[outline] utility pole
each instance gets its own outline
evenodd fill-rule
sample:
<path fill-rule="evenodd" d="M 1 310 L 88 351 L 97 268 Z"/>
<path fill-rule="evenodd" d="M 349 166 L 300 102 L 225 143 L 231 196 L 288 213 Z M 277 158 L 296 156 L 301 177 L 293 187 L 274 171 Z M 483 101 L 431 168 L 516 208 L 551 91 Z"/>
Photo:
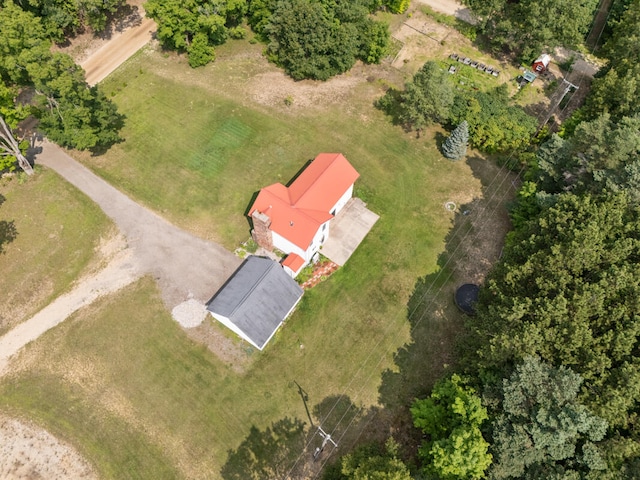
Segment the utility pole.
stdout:
<path fill-rule="evenodd" d="M 330 434 L 327 434 L 319 425 L 317 433 L 323 438 L 323 441 L 321 447 L 316 447 L 313 456 L 315 461 L 323 451 L 327 443 L 332 443 L 336 449 L 339 445 L 332 439 Z"/>
<path fill-rule="evenodd" d="M 303 401 L 305 409 L 311 425 L 313 427 L 315 426 L 309 411 L 307 403 L 308 399 L 308 395 L 306 391 L 305 392 L 295 379 L 294 382 L 295 384 L 298 388 L 298 392 L 300 395 Z"/>

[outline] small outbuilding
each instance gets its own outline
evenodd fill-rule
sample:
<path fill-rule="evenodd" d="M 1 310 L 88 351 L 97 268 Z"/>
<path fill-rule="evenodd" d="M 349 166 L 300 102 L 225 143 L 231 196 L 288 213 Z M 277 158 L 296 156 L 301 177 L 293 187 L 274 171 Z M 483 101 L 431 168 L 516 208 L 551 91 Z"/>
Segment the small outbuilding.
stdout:
<path fill-rule="evenodd" d="M 533 71 L 538 73 L 542 73 L 546 71 L 551 60 L 550 54 L 542 54 L 532 63 L 532 67 Z"/>
<path fill-rule="evenodd" d="M 270 259 L 251 255 L 240 266 L 209 302 L 207 308 L 214 318 L 261 351 L 285 320 L 291 314 L 303 295 L 303 290 L 283 269 L 281 265 Z"/>
<path fill-rule="evenodd" d="M 475 305 L 478 299 L 479 290 L 479 286 L 474 284 L 464 284 L 459 287 L 455 293 L 454 299 L 456 304 L 460 310 L 469 315 L 475 315 Z"/>

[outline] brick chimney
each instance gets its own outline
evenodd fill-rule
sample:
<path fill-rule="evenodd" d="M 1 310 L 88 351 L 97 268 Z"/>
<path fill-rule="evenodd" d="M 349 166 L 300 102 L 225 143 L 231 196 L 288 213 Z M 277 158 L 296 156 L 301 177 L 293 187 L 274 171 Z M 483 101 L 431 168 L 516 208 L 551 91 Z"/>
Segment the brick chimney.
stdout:
<path fill-rule="evenodd" d="M 272 232 L 269 228 L 271 224 L 271 219 L 266 215 L 255 210 L 251 215 L 253 223 L 252 238 L 258 245 L 268 250 L 272 250 L 273 248 Z"/>

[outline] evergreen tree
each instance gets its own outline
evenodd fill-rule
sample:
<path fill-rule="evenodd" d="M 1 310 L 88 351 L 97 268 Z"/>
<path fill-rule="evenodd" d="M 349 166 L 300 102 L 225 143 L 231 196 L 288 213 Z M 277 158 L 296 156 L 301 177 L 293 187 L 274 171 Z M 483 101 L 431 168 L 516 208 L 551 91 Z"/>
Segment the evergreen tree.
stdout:
<path fill-rule="evenodd" d="M 452 131 L 451 135 L 447 138 L 442 147 L 442 152 L 445 157 L 454 160 L 458 160 L 462 158 L 466 155 L 466 152 L 469 135 L 468 125 L 467 121 L 463 121 Z"/>
<path fill-rule="evenodd" d="M 596 443 L 603 439 L 608 424 L 601 418 L 594 415 L 577 399 L 583 378 L 566 367 L 555 368 L 534 356 L 525 358 L 508 380 L 502 382 L 502 411 L 493 423 L 493 448 L 496 460 L 490 472 L 490 478 L 497 480 L 513 478 L 555 478 L 554 473 L 563 472 L 565 476 L 560 478 L 578 478 L 578 474 L 584 475 L 591 471 L 603 471 L 607 466 Z"/>

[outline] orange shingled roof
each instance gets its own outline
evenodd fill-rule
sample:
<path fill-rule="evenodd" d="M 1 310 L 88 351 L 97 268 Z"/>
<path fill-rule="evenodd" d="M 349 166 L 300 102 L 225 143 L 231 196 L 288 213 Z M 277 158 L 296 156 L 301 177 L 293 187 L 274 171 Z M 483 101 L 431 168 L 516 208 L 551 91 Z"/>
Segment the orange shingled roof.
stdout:
<path fill-rule="evenodd" d="M 290 241 L 304 250 L 308 248 L 321 225 L 333 217 L 329 211 L 359 176 L 357 172 L 342 154 L 321 153 L 314 160 L 288 188 L 279 183 L 263 188 L 249 211 L 249 216 L 256 210 L 269 216 L 272 222 L 270 229 Z"/>
<path fill-rule="evenodd" d="M 297 274 L 301 267 L 305 264 L 305 260 L 301 257 L 294 253 L 290 253 L 285 259 L 282 264 L 282 265 L 287 267 Z"/>

